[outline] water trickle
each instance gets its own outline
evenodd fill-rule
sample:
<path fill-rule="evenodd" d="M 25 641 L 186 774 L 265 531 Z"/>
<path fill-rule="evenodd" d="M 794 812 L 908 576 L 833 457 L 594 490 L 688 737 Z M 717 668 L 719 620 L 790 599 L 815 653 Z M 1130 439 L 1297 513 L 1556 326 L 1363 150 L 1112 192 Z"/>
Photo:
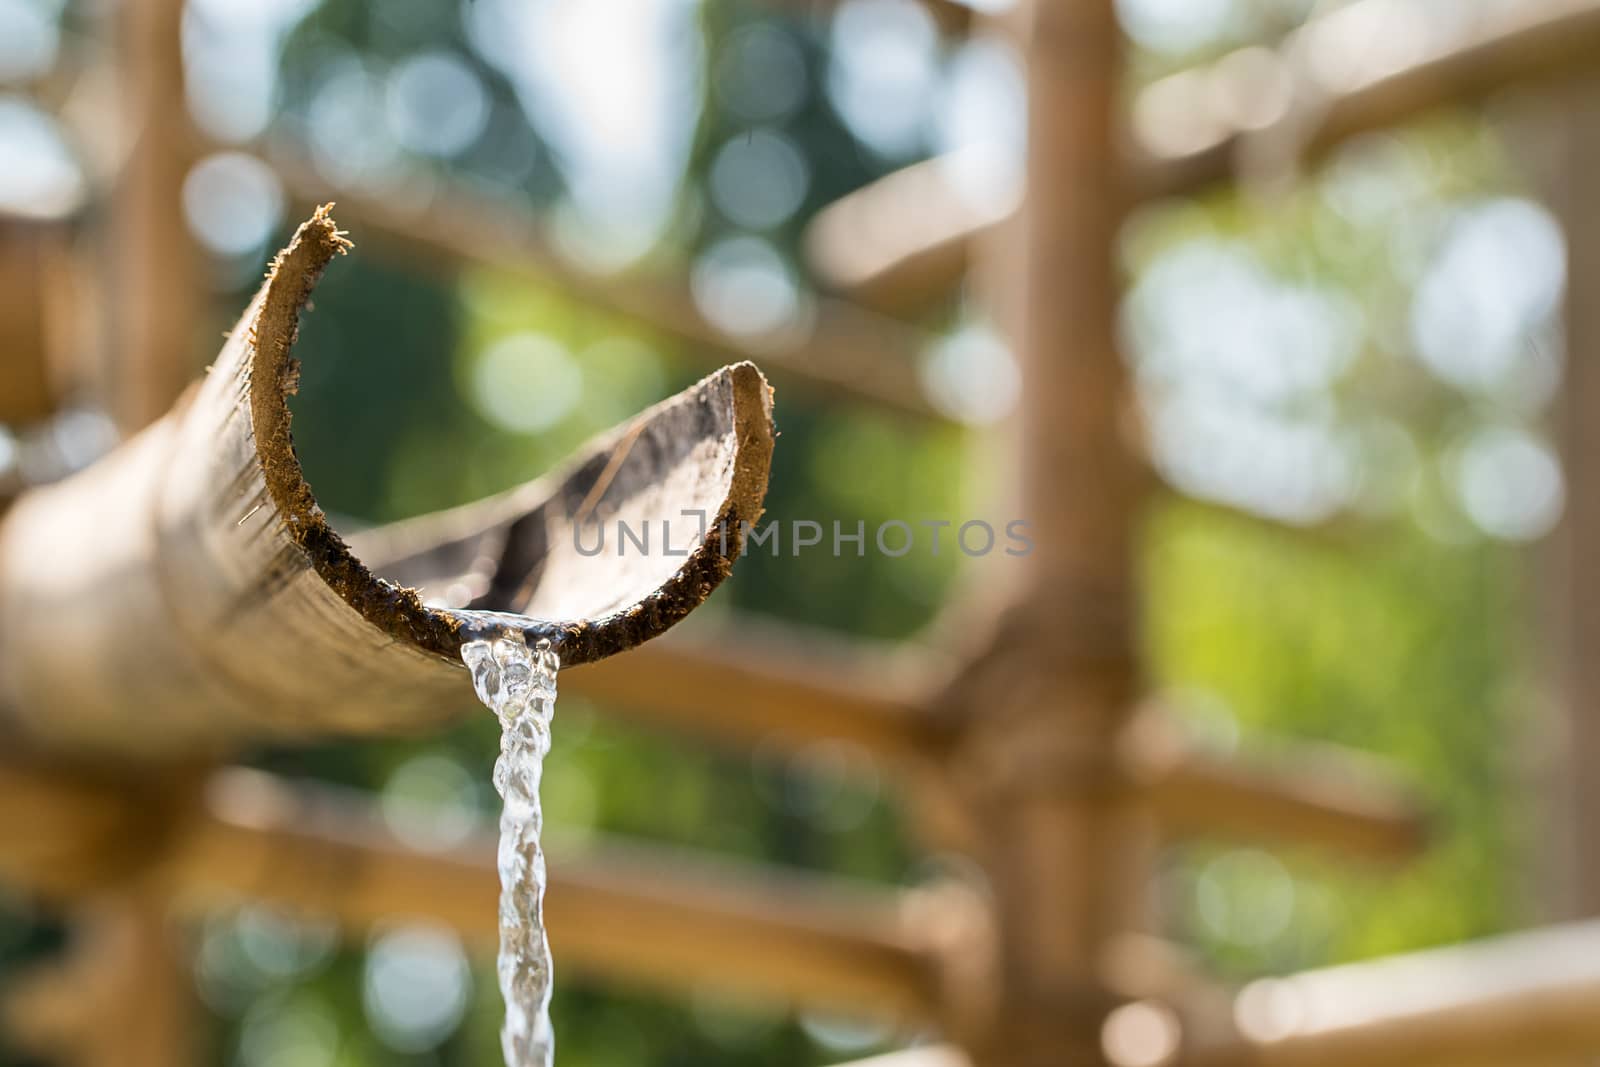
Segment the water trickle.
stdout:
<path fill-rule="evenodd" d="M 506 1007 L 501 1036 L 505 1067 L 550 1067 L 553 1061 L 553 1033 L 548 1011 L 551 988 L 551 957 L 542 917 L 547 872 L 540 842 L 542 819 L 539 792 L 543 760 L 549 749 L 559 661 L 547 638 L 529 648 L 520 628 L 505 627 L 495 634 L 485 633 L 461 644 L 461 656 L 471 672 L 477 698 L 494 711 L 501 724 L 501 751 L 494 768 L 493 783 L 503 799 L 498 858 L 500 880 L 498 981 Z"/>

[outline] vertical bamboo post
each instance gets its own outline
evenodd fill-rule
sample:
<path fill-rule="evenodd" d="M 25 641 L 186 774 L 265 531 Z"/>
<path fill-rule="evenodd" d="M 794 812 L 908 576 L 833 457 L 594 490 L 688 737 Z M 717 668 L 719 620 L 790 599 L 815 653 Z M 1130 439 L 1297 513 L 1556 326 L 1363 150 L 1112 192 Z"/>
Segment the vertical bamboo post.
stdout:
<path fill-rule="evenodd" d="M 60 398 L 62 332 L 65 324 L 62 303 L 71 298 L 66 229 L 61 223 L 20 218 L 0 212 L 0 354 L 0 422 L 23 425 L 43 420 L 54 410 Z"/>
<path fill-rule="evenodd" d="M 128 149 L 112 200 L 110 278 L 116 365 L 107 368 L 108 400 L 119 426 L 131 433 L 163 414 L 198 370 L 201 354 L 196 347 L 206 288 L 199 267 L 199 251 L 189 234 L 182 207 L 182 187 L 192 155 L 181 43 L 183 0 L 124 0 L 115 13 Z"/>
<path fill-rule="evenodd" d="M 103 914 L 95 917 L 92 933 L 103 939 L 105 994 L 103 1031 L 88 1041 L 81 1067 L 175 1067 L 196 1062 L 197 1016 L 188 966 L 168 921 L 164 899 L 128 892 L 106 903 Z M 92 1020 L 86 1028 L 91 1031 L 102 1031 Z"/>
<path fill-rule="evenodd" d="M 1542 632 L 1548 647 L 1536 651 L 1545 658 L 1552 684 L 1547 737 L 1542 739 L 1532 777 L 1543 785 L 1546 802 L 1538 904 L 1553 918 L 1600 916 L 1600 849 L 1593 840 L 1593 826 L 1600 813 L 1600 667 L 1592 652 L 1600 633 L 1600 560 L 1594 549 L 1600 534 L 1600 407 L 1600 290 L 1600 214 L 1595 213 L 1593 177 L 1600 165 L 1600 81 L 1589 77 L 1561 90 L 1555 100 L 1557 113 L 1547 148 L 1547 183 L 1566 236 L 1568 272 L 1564 311 L 1567 355 L 1555 419 L 1567 490 L 1565 517 L 1542 554 L 1545 566 Z"/>
<path fill-rule="evenodd" d="M 1136 697 L 1134 545 L 1140 474 L 1124 436 L 1129 397 L 1116 341 L 1118 289 L 1114 252 L 1121 217 L 1120 138 L 1121 37 L 1111 0 L 1030 0 L 1011 22 L 1026 70 L 1029 113 L 1025 202 L 1019 217 L 1005 229 L 985 270 L 1015 287 L 1000 309 L 1017 348 L 1025 384 L 1017 434 L 1020 504 L 1035 542 L 989 655 L 974 665 L 959 693 L 970 714 L 961 771 L 982 828 L 980 856 L 991 882 L 998 919 L 997 1000 L 985 1025 L 968 1039 L 979 1067 L 1053 1067 L 1102 1062 L 1100 1026 L 1112 1002 L 1099 976 L 1111 936 L 1128 925 L 1138 898 L 1142 841 L 1114 750 Z"/>
<path fill-rule="evenodd" d="M 110 317 L 116 363 L 101 368 L 102 398 L 126 433 L 142 428 L 165 412 L 198 369 L 195 343 L 206 290 L 182 208 L 182 188 L 193 146 L 184 87 L 182 44 L 183 0 L 124 0 L 113 13 L 126 151 L 111 200 L 108 230 Z M 59 1036 L 68 1062 L 84 1067 L 176 1067 L 195 1062 L 196 1023 L 187 963 L 167 924 L 166 901 L 155 892 L 131 886 L 111 892 L 74 920 L 74 935 L 81 942 L 59 973 L 60 1017 L 68 1026 Z M 50 982 L 40 990 L 49 1016 Z"/>
<path fill-rule="evenodd" d="M 1038 535 L 1038 549 L 1031 557 L 1036 595 L 1067 615 L 1083 617 L 1086 606 L 1100 615 L 1089 620 L 1097 644 L 1107 637 L 1126 646 L 1133 510 L 1138 480 L 1136 468 L 1120 433 L 1126 399 L 1123 366 L 1117 353 L 1114 249 L 1121 218 L 1118 103 L 1121 78 L 1120 35 L 1111 0 L 1034 0 L 1023 30 L 1029 97 L 1027 184 L 1022 232 L 1024 267 L 1020 354 L 1028 379 L 1022 407 L 1022 492 Z"/>
<path fill-rule="evenodd" d="M 163 899 L 143 889 L 131 888 L 85 904 L 75 917 L 72 945 L 67 956 L 11 984 L 2 1005 L 7 1026 L 29 1051 L 73 1067 L 177 1067 L 198 1061 L 197 1010 L 189 971 L 167 917 Z"/>

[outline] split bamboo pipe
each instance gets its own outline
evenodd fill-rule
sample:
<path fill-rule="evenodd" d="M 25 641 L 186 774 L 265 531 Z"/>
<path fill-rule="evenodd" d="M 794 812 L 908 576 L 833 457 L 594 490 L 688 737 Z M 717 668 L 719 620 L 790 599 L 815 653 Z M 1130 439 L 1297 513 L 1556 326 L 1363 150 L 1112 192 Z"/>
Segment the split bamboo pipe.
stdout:
<path fill-rule="evenodd" d="M 565 665 L 583 664 L 635 646 L 682 620 L 722 581 L 741 549 L 741 529 L 760 516 L 774 436 L 769 388 L 749 363 L 724 369 L 589 445 L 564 470 L 489 500 L 364 534 L 359 557 L 328 524 L 294 455 L 287 400 L 299 373 L 291 350 L 301 311 L 325 265 L 349 244 L 321 208 L 280 256 L 207 376 L 165 417 L 103 460 L 65 481 L 24 493 L 0 523 L 0 734 L 14 744 L 104 761 L 183 760 L 260 739 L 391 733 L 437 726 L 473 706 L 460 658 L 461 618 L 437 606 L 521 612 L 541 620 L 525 627 L 530 637 L 551 637 Z M 705 527 L 668 554 L 586 557 L 574 532 L 587 521 L 626 521 L 634 529 L 679 519 L 686 510 L 707 516 Z"/>

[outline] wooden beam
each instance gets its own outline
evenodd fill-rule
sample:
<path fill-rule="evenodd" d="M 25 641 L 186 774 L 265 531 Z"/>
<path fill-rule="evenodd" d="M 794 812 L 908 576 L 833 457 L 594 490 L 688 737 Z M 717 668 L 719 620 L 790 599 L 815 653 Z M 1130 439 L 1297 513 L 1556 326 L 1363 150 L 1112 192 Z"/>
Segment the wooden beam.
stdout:
<path fill-rule="evenodd" d="M 842 293 L 865 306 L 891 314 L 912 315 L 952 290 L 969 266 L 969 251 L 980 238 L 1014 213 L 1017 204 L 1010 198 L 973 198 L 962 193 L 946 174 L 954 160 L 937 156 L 900 168 L 843 196 L 819 210 L 805 228 L 803 243 L 807 262 L 820 282 L 832 291 Z"/>
<path fill-rule="evenodd" d="M 1554 427 L 1564 475 L 1565 507 L 1561 523 L 1537 550 L 1542 577 L 1536 623 L 1541 634 L 1530 650 L 1538 654 L 1547 681 L 1539 715 L 1531 717 L 1531 754 L 1522 773 L 1543 802 L 1528 818 L 1536 821 L 1539 856 L 1522 887 L 1548 919 L 1600 917 L 1600 846 L 1593 833 L 1600 815 L 1600 666 L 1592 651 L 1600 635 L 1600 563 L 1593 550 L 1600 528 L 1600 430 L 1594 418 L 1600 401 L 1600 227 L 1593 200 L 1595 167 L 1600 167 L 1600 78 L 1590 77 L 1570 86 L 1548 128 L 1521 132 L 1551 143 L 1536 146 L 1548 159 L 1544 169 L 1550 200 L 1561 219 L 1567 253 L 1562 385 L 1555 397 Z"/>
<path fill-rule="evenodd" d="M 202 1062 L 201 1015 L 187 961 L 161 901 L 138 889 L 92 900 L 75 909 L 70 940 L 64 958 L 30 968 L 10 978 L 0 999 L 0 1020 L 11 1044 L 66 1067 L 181 1067 Z"/>
<path fill-rule="evenodd" d="M 278 780 L 251 770 L 225 770 L 210 780 L 200 803 L 148 805 L 141 790 L 119 792 L 111 783 L 81 783 L 59 772 L 0 766 L 0 813 L 24 802 L 34 817 L 0 821 L 0 877 L 63 895 L 137 876 L 163 887 L 186 913 L 258 899 L 338 921 L 352 932 L 405 919 L 440 922 L 487 951 L 497 937 L 496 842 L 487 829 L 448 851 L 422 851 L 399 844 L 358 794 Z M 923 1022 L 936 1016 L 939 959 L 953 947 L 921 897 L 813 876 L 712 860 L 673 849 L 611 843 L 551 850 L 547 919 L 558 967 L 682 992 L 686 982 L 713 984 L 763 999 Z M 127 851 L 103 852 L 109 836 L 138 845 L 140 866 L 126 866 Z"/>
<path fill-rule="evenodd" d="M 1164 833 L 1173 836 L 1226 836 L 1284 846 L 1321 848 L 1344 856 L 1393 861 L 1413 858 L 1426 847 L 1430 832 L 1421 799 L 1383 762 L 1342 747 L 1302 742 L 1275 745 L 1272 759 L 1215 755 L 1186 743 L 1178 730 L 1157 714 L 1145 713 L 1122 738 L 1123 772 L 1141 789 L 1141 801 L 1153 811 Z"/>
<path fill-rule="evenodd" d="M 943 1045 L 928 1045 L 849 1062 L 838 1067 L 970 1067 L 971 1061 L 963 1052 L 953 1046 Z"/>
<path fill-rule="evenodd" d="M 120 426 L 128 433 L 144 427 L 164 413 L 194 376 L 206 352 L 196 346 L 201 338 L 208 289 L 197 247 L 186 224 L 182 206 L 182 184 L 195 155 L 184 83 L 181 31 L 184 4 L 179 0 L 131 0 L 114 10 L 117 31 L 120 98 L 127 150 L 113 190 L 108 255 L 114 356 L 106 371 L 106 397 Z"/>
<path fill-rule="evenodd" d="M 329 528 L 294 455 L 286 401 L 298 374 L 290 351 L 300 312 L 324 266 L 347 243 L 320 210 L 279 259 L 206 378 L 164 419 L 103 461 L 64 482 L 23 494 L 0 526 L 0 726 L 43 748 L 114 759 L 181 758 L 257 738 L 391 732 L 438 724 L 472 706 L 458 650 L 471 617 L 453 609 L 524 612 L 541 620 L 523 627 L 530 638 L 550 637 L 566 664 L 589 662 L 634 646 L 672 626 L 706 598 L 727 574 L 740 550 L 740 528 L 760 516 L 774 436 L 768 387 L 753 365 L 729 367 L 588 446 L 565 470 L 485 502 L 373 532 L 360 541 L 388 577 L 380 578 Z M 689 510 L 708 516 L 704 530 L 685 529 L 673 553 L 588 555 L 577 530 L 600 520 L 660 529 Z M 431 606 L 405 585 L 437 589 L 445 606 Z"/>
<path fill-rule="evenodd" d="M 974 854 L 993 888 L 998 946 L 985 1019 L 954 1035 L 979 1067 L 1046 1067 L 1100 1064 L 1099 1024 L 1117 1000 L 1105 980 L 1103 958 L 1115 939 L 1138 927 L 1148 823 L 1122 770 L 1116 743 L 1139 694 L 1133 561 L 1144 474 L 1123 433 L 1127 389 L 1115 324 L 1119 290 L 1114 249 L 1123 209 L 1117 135 L 1123 69 L 1121 34 L 1112 0 L 1026 3 L 1017 10 L 1014 27 L 1029 94 L 1025 193 L 1019 224 L 1007 227 L 991 250 L 1013 295 L 994 310 L 1017 353 L 1024 384 L 1013 444 L 1020 485 L 1019 512 L 1031 522 L 1036 547 L 1022 564 L 984 647 L 943 698 L 962 723 L 954 777 L 981 830 Z"/>
<path fill-rule="evenodd" d="M 918 0 L 942 30 L 952 34 L 960 34 L 970 29 L 975 13 L 973 6 L 958 0 Z M 768 0 L 768 5 L 776 10 L 799 8 L 809 8 L 814 11 L 827 12 L 836 5 L 835 0 Z"/>
<path fill-rule="evenodd" d="M 807 629 L 746 618 L 695 634 L 686 633 L 638 648 L 623 662 L 603 662 L 561 675 L 562 691 L 601 701 L 637 721 L 745 747 L 770 741 L 796 748 L 820 742 L 841 742 L 856 746 L 885 767 L 901 769 L 939 762 L 942 746 L 940 724 L 927 713 L 923 692 L 936 678 L 931 659 L 908 650 L 876 648 Z"/>
<path fill-rule="evenodd" d="M 942 683 L 932 657 L 918 648 L 873 648 L 814 631 L 748 618 L 696 633 L 674 634 L 618 658 L 562 674 L 563 692 L 596 700 L 632 721 L 740 747 L 773 742 L 796 750 L 812 744 L 841 742 L 858 747 L 879 765 L 932 788 L 947 789 L 948 765 L 957 742 L 955 723 L 930 708 L 929 694 Z M 1153 710 L 1141 715 L 1119 743 L 1122 773 L 1142 789 L 1141 800 L 1167 835 L 1221 837 L 1328 849 L 1347 856 L 1390 861 L 1416 856 L 1429 837 L 1423 805 L 1391 767 L 1372 757 L 1333 745 L 1267 743 L 1272 759 L 1242 759 L 1214 754 L 1188 743 L 1175 723 Z"/>
<path fill-rule="evenodd" d="M 419 850 L 399 843 L 360 794 L 234 769 L 215 774 L 198 793 L 180 778 L 162 786 L 81 776 L 58 768 L 0 764 L 0 880 L 62 899 L 136 884 L 168 896 L 182 913 L 259 900 L 340 921 L 351 932 L 406 919 L 440 922 L 486 950 L 495 940 L 495 844 L 486 832 L 448 850 Z M 981 951 L 960 911 L 969 898 L 921 893 L 906 895 L 821 878 L 708 860 L 675 849 L 613 843 L 552 850 L 549 922 L 560 967 L 680 991 L 686 977 L 786 1002 L 912 1021 L 938 1017 L 943 969 L 958 961 L 969 969 Z M 1182 994 L 1160 975 L 1174 966 L 1150 963 L 1152 946 L 1122 937 L 1103 961 L 1117 990 Z"/>
<path fill-rule="evenodd" d="M 1226 57 L 1209 67 L 1173 75 L 1142 90 L 1134 105 L 1135 125 L 1127 133 L 1129 194 L 1139 200 L 1195 194 L 1226 180 L 1315 162 L 1361 134 L 1402 124 L 1445 106 L 1477 103 L 1510 87 L 1550 83 L 1593 67 L 1600 58 L 1600 0 L 1547 0 L 1504 6 L 1455 33 L 1428 23 L 1427 9 L 1413 0 L 1358 0 L 1302 27 L 1276 52 L 1254 47 Z M 817 213 L 807 237 L 819 279 L 874 306 L 904 310 L 946 295 L 965 272 L 972 239 L 999 223 L 1001 215 L 966 202 L 943 177 L 944 161 L 931 160 L 867 185 Z M 1370 45 L 1381 38 L 1389 43 L 1383 50 Z"/>
<path fill-rule="evenodd" d="M 1461 31 L 1431 21 L 1428 9 L 1412 0 L 1361 0 L 1302 26 L 1277 53 L 1256 50 L 1227 57 L 1200 74 L 1175 76 L 1150 87 L 1141 98 L 1153 113 L 1148 131 L 1135 137 L 1149 155 L 1136 182 L 1145 198 L 1193 193 L 1234 176 L 1252 164 L 1286 167 L 1316 162 L 1360 135 L 1400 125 L 1443 107 L 1477 104 L 1508 88 L 1547 85 L 1592 68 L 1600 59 L 1600 4 L 1592 0 L 1545 0 L 1508 6 L 1467 22 Z M 1262 93 L 1281 97 L 1282 110 L 1268 121 L 1247 117 L 1263 103 Z M 1174 102 L 1200 84 L 1190 78 L 1204 79 L 1205 93 L 1170 111 L 1158 106 L 1159 96 Z M 1373 40 L 1389 36 L 1390 49 L 1371 49 Z M 1171 149 L 1193 137 L 1181 152 Z"/>
<path fill-rule="evenodd" d="M 1591 921 L 1251 983 L 1237 997 L 1234 1014 L 1239 1031 L 1238 1041 L 1209 1048 L 1182 1047 L 1174 1062 L 1189 1067 L 1217 1067 L 1240 1063 L 1256 1067 L 1410 1067 L 1417 1064 L 1449 1064 L 1453 1067 L 1509 1067 L 1513 1064 L 1567 1062 L 1600 1052 L 1600 922 Z"/>
<path fill-rule="evenodd" d="M 127 784 L 75 774 L 64 778 L 56 768 L 23 766 L 3 761 L 0 772 L 0 879 L 49 896 L 68 896 L 100 884 L 109 885 L 130 881 L 152 852 L 167 805 L 147 796 L 137 810 L 127 803 Z"/>
<path fill-rule="evenodd" d="M 279 141 L 258 148 L 285 183 L 291 200 L 305 209 L 335 198 L 341 212 L 373 245 L 419 263 L 475 264 L 513 272 L 584 304 L 644 326 L 680 344 L 683 356 L 709 367 L 749 359 L 762 360 L 777 384 L 814 397 L 855 401 L 919 419 L 945 419 L 926 399 L 917 368 L 930 338 L 904 323 L 833 297 L 816 296 L 796 322 L 768 336 L 740 337 L 721 329 L 698 310 L 694 296 L 684 283 L 638 276 L 607 277 L 586 272 L 550 246 L 539 218 L 524 209 L 458 188 L 442 188 L 423 209 L 405 210 L 384 197 L 354 189 L 333 189 L 293 144 Z"/>
<path fill-rule="evenodd" d="M 62 396 L 62 351 L 68 339 L 64 334 L 72 312 L 64 305 L 70 297 L 71 281 L 68 254 L 69 237 L 65 223 L 20 217 L 0 212 L 0 353 L 0 423 L 15 426 L 39 422 L 53 413 Z"/>

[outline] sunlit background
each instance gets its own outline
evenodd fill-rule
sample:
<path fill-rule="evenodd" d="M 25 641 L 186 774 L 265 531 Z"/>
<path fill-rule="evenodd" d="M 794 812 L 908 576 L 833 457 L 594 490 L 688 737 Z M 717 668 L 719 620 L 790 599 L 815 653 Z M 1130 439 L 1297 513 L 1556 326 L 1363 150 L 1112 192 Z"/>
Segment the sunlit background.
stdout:
<path fill-rule="evenodd" d="M 1440 834 L 1427 856 L 1399 871 L 1351 869 L 1316 856 L 1195 842 L 1163 853 L 1156 889 L 1164 929 L 1226 977 L 1284 971 L 1486 934 L 1535 919 L 1528 750 L 1544 697 L 1525 634 L 1537 600 L 1528 550 L 1562 520 L 1566 482 L 1547 429 L 1562 375 L 1563 236 L 1519 150 L 1516 99 L 1357 140 L 1302 180 L 1143 206 L 1123 232 L 1124 334 L 1163 490 L 1150 511 L 1143 551 L 1151 680 L 1218 750 L 1250 750 L 1258 732 L 1332 740 L 1390 756 L 1411 772 L 1438 809 Z M 183 214 L 206 255 L 212 314 L 196 358 L 229 326 L 316 189 L 382 203 L 394 220 L 424 220 L 458 192 L 535 215 L 560 270 L 462 266 L 391 249 L 341 213 L 358 250 L 331 267 L 297 347 L 305 365 L 294 430 L 311 485 L 350 529 L 466 501 L 537 475 L 581 441 L 703 374 L 682 343 L 549 277 L 678 278 L 699 316 L 758 351 L 811 321 L 824 298 L 805 256 L 805 224 L 824 204 L 906 164 L 938 155 L 975 213 L 1003 215 L 1018 199 L 1025 104 L 1015 57 L 996 35 L 950 35 L 914 0 L 844 0 L 826 9 L 780 0 L 462 0 L 190 0 L 182 28 L 189 109 L 203 145 L 183 185 Z M 885 884 L 918 885 L 956 863 L 918 850 L 867 757 L 843 744 L 744 756 L 637 730 L 563 697 L 544 785 L 552 840 L 621 832 Z M 491 965 L 445 929 L 402 925 L 350 946 L 318 919 L 253 907 L 213 915 L 192 933 L 194 983 L 210 1017 L 213 1062 L 259 1067 L 496 1064 L 500 1007 Z M 769 513 L 775 519 L 996 518 L 998 429 L 1018 401 L 1019 374 L 977 291 L 962 291 L 917 312 L 923 397 L 949 420 L 913 419 L 799 390 L 782 391 Z M 0 210 L 35 218 L 93 217 L 123 146 L 106 135 L 106 3 L 0 0 Z M 804 1014 L 695 987 L 674 998 L 566 974 L 558 958 L 554 1014 L 564 1067 L 832 1063 L 917 1039 L 856 1018 Z M 970 561 L 949 553 L 747 558 L 702 615 L 741 609 L 876 639 L 912 638 L 960 586 Z M 495 725 L 486 714 L 444 737 L 255 754 L 259 766 L 377 790 L 392 830 L 414 848 L 448 848 L 491 815 Z M 1129 90 L 1284 32 L 1338 5 L 1302 0 L 1122 0 L 1118 10 L 1134 48 Z M 90 396 L 52 429 L 0 428 L 0 468 L 95 454 L 110 426 Z M 1349 63 L 1519 0 L 1412 3 L 1423 24 L 1350 27 Z M 0 923 L 0 970 L 48 956 L 62 936 L 50 917 L 16 900 Z M 1163 121 L 1160 93 L 1141 96 L 1134 124 L 1153 143 L 1189 134 Z M 1215 105 L 1266 124 L 1280 112 L 1268 91 Z"/>

